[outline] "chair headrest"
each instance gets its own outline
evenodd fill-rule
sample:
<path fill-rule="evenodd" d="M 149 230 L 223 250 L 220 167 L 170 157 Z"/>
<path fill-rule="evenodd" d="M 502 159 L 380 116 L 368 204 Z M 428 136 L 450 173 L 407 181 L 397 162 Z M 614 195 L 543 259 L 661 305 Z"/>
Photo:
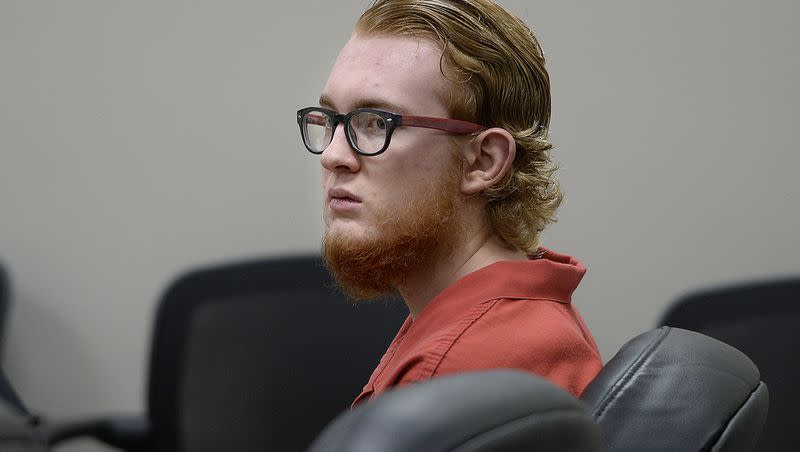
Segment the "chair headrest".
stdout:
<path fill-rule="evenodd" d="M 580 396 L 602 429 L 605 448 L 617 451 L 672 450 L 750 450 L 758 439 L 768 408 L 768 392 L 751 360 L 737 349 L 702 334 L 676 328 L 662 327 L 638 336 L 625 344 Z"/>
<path fill-rule="evenodd" d="M 579 401 L 553 384 L 527 373 L 507 370 L 468 373 L 437 378 L 426 382 L 404 386 L 386 393 L 338 417 L 324 430 L 311 447 L 310 451 L 417 451 L 428 452 L 451 451 L 502 451 L 525 450 L 600 451 L 600 431 Z"/>

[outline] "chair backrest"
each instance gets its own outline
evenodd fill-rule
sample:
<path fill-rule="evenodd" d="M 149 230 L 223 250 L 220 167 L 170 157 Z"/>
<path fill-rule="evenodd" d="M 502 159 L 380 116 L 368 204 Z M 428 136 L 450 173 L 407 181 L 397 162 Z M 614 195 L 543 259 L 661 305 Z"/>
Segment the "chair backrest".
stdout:
<path fill-rule="evenodd" d="M 623 346 L 580 396 L 602 429 L 605 450 L 618 451 L 749 451 L 754 447 L 768 410 L 769 398 L 765 384 L 760 381 L 758 368 L 745 355 L 733 347 L 701 334 L 677 328 L 662 327 L 637 336 Z"/>
<path fill-rule="evenodd" d="M 324 426 L 355 399 L 407 314 L 405 306 L 397 300 L 355 305 L 338 292 L 318 256 L 269 259 L 207 268 L 191 272 L 177 279 L 164 294 L 157 311 L 152 343 L 148 397 L 148 410 L 158 450 L 171 452 L 301 450 L 308 446 Z"/>
<path fill-rule="evenodd" d="M 577 399 L 544 379 L 520 371 L 496 370 L 452 375 L 394 389 L 343 414 L 328 426 L 311 447 L 310 452 L 341 452 L 364 451 L 399 452 L 404 451 L 427 452 L 480 452 L 534 451 L 589 452 L 601 450 L 600 430 Z"/>
<path fill-rule="evenodd" d="M 796 408 L 800 402 L 800 359 L 795 346 L 800 340 L 800 278 L 742 284 L 705 290 L 690 294 L 680 299 L 667 310 L 659 324 L 689 329 L 716 338 L 737 348 L 747 355 L 759 369 L 763 381 L 768 384 L 771 396 L 769 413 L 756 450 L 770 451 L 795 449 L 797 440 L 794 428 L 796 421 Z"/>

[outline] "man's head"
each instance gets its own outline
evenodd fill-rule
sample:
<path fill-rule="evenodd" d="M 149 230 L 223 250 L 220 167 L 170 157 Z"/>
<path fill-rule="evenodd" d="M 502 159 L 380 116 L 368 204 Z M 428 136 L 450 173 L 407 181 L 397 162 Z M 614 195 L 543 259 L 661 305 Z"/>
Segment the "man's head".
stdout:
<path fill-rule="evenodd" d="M 484 126 L 459 135 L 447 128 L 396 127 L 384 153 L 366 157 L 352 146 L 362 147 L 364 133 L 352 133 L 348 140 L 343 123 L 321 141 L 331 140 L 320 157 L 324 170 L 326 233 L 322 252 L 342 285 L 359 298 L 387 292 L 400 285 L 408 274 L 451 252 L 465 239 L 462 235 L 485 226 L 512 247 L 532 255 L 537 251 L 540 231 L 552 220 L 562 197 L 552 175 L 554 168 L 548 156 L 547 130 L 550 112 L 549 82 L 539 45 L 526 25 L 500 7 L 486 0 L 378 0 L 361 16 L 353 36 L 341 52 L 325 86 L 320 104 L 332 113 L 345 114 L 359 108 L 373 108 L 402 115 L 456 119 Z M 387 124 L 372 115 L 362 126 L 385 128 Z"/>

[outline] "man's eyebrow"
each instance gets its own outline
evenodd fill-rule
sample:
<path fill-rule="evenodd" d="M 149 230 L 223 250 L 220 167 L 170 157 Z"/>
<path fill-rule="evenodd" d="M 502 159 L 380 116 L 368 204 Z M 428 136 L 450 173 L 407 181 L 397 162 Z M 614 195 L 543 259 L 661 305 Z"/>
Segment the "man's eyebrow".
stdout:
<path fill-rule="evenodd" d="M 327 108 L 332 110 L 336 110 L 335 109 L 331 100 L 323 94 L 324 95 L 321 95 L 318 102 L 321 107 Z"/>
<path fill-rule="evenodd" d="M 404 113 L 404 109 L 396 104 L 385 100 L 377 99 L 372 99 L 368 98 L 366 99 L 362 99 L 354 103 L 352 106 L 353 109 L 358 108 L 372 108 L 382 110 L 386 110 L 395 113 Z"/>
<path fill-rule="evenodd" d="M 363 98 L 365 99 L 360 99 L 354 102 L 350 105 L 350 109 L 352 110 L 360 108 L 370 108 L 382 110 L 386 110 L 390 112 L 402 114 L 405 109 L 395 104 L 388 101 L 374 98 Z M 319 106 L 327 108 L 336 111 L 334 104 L 329 98 L 324 95 L 322 95 L 319 100 Z M 347 112 L 339 112 L 343 114 Z"/>

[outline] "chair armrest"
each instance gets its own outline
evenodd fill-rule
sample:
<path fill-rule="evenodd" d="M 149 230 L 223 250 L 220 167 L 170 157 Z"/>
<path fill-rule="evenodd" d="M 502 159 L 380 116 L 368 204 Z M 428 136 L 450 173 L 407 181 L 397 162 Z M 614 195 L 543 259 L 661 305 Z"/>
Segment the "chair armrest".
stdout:
<path fill-rule="evenodd" d="M 144 415 L 116 415 L 108 417 L 69 422 L 63 424 L 51 425 L 45 428 L 48 445 L 53 446 L 62 442 L 82 437 L 92 437 L 114 447 L 130 452 L 144 452 L 154 450 L 151 426 L 149 421 Z"/>
<path fill-rule="evenodd" d="M 372 400 L 366 401 L 336 418 L 327 426 L 311 445 L 308 452 L 351 451 L 418 451 L 435 452 L 459 450 L 468 451 L 535 451 L 590 452 L 602 450 L 600 428 L 577 399 L 552 383 L 531 374 L 516 370 L 488 370 L 443 376 L 393 389 Z"/>

